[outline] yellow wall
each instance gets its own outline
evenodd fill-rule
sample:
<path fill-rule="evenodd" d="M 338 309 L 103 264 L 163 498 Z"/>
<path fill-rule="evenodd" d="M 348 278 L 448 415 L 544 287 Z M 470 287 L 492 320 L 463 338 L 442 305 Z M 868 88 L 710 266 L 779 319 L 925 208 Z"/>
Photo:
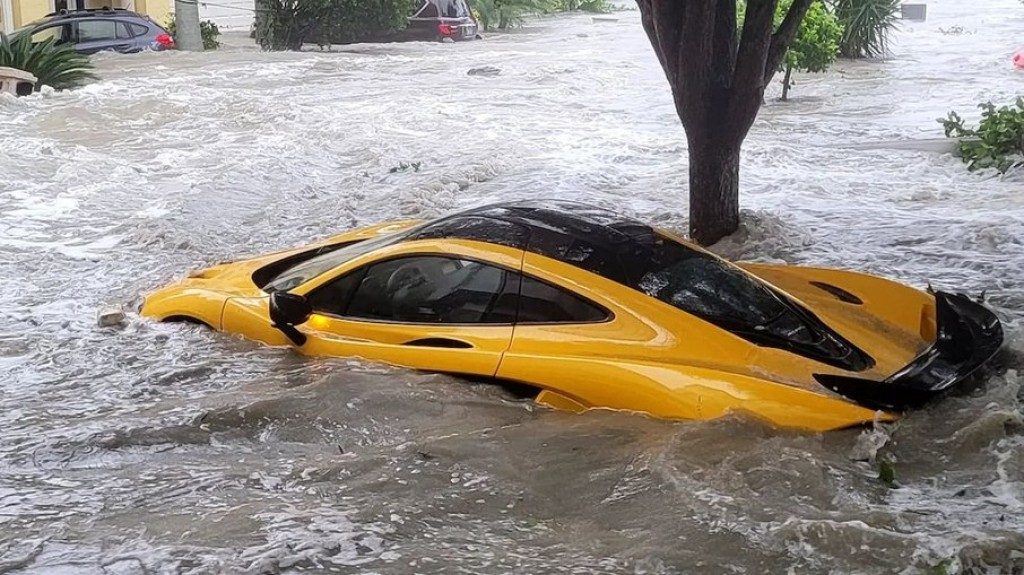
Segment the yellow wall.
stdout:
<path fill-rule="evenodd" d="M 160 25 L 165 25 L 170 16 L 173 14 L 173 6 L 174 0 L 135 0 L 135 10 L 140 13 L 145 14 L 149 16 Z"/>
<path fill-rule="evenodd" d="M 51 11 L 50 1 L 46 0 L 13 0 L 13 11 L 14 29 L 43 17 Z"/>
<path fill-rule="evenodd" d="M 42 17 L 52 11 L 50 0 L 12 0 L 13 16 L 13 28 L 17 28 Z M 153 20 L 162 25 L 173 12 L 173 0 L 134 0 L 134 10 L 139 13 L 149 15 Z M 132 9 L 131 0 L 86 0 L 78 2 L 80 6 L 87 8 L 98 8 L 103 6 L 126 7 Z"/>

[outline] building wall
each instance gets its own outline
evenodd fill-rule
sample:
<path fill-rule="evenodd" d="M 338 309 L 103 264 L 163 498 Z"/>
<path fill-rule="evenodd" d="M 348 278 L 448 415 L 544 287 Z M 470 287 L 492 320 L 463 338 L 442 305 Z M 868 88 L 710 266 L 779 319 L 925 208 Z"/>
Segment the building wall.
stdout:
<path fill-rule="evenodd" d="M 0 0 L 0 31 L 10 31 L 42 17 L 54 11 L 54 0 Z M 69 9 L 82 8 L 101 8 L 107 6 L 132 10 L 148 15 L 159 24 L 163 24 L 173 12 L 173 0 L 68 0 L 67 5 Z M 7 22 L 7 14 L 6 10 L 10 10 L 11 21 Z"/>
<path fill-rule="evenodd" d="M 174 10 L 174 0 L 134 0 L 135 10 L 140 13 L 145 14 L 149 16 L 160 25 L 164 25 L 173 14 Z"/>
<path fill-rule="evenodd" d="M 13 27 L 17 28 L 45 16 L 52 11 L 52 6 L 50 1 L 46 0 L 13 0 L 13 18 L 14 22 Z"/>

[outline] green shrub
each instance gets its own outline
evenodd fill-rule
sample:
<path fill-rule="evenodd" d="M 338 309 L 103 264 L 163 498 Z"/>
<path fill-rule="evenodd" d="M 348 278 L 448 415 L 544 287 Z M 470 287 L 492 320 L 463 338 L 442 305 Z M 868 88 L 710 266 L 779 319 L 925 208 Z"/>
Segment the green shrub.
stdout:
<path fill-rule="evenodd" d="M 612 6 L 608 0 L 555 0 L 556 4 L 556 11 L 564 12 L 579 11 L 593 13 L 608 13 L 612 11 Z"/>
<path fill-rule="evenodd" d="M 91 71 L 93 67 L 88 57 L 74 51 L 72 46 L 65 44 L 57 44 L 57 38 L 51 38 L 41 42 L 32 43 L 30 33 L 21 33 L 10 36 L 0 33 L 0 67 L 10 67 L 33 74 L 37 79 L 36 90 L 45 85 L 60 90 L 78 87 L 95 78 Z"/>
<path fill-rule="evenodd" d="M 959 152 L 961 157 L 971 171 L 986 168 L 994 168 L 1003 173 L 1015 167 L 1024 165 L 1024 97 L 1019 97 L 1013 106 L 1003 106 L 998 108 L 989 101 L 978 106 L 983 110 L 981 120 L 976 129 L 965 127 L 964 121 L 955 111 L 951 111 L 947 118 L 937 120 L 943 125 L 946 136 L 960 139 Z"/>
<path fill-rule="evenodd" d="M 843 28 L 843 33 L 840 43 L 840 51 L 843 57 L 856 58 L 883 56 L 887 49 L 889 36 L 898 23 L 901 0 L 832 0 L 833 10 Z"/>
<path fill-rule="evenodd" d="M 482 30 L 486 31 L 494 29 L 504 30 L 509 28 L 521 26 L 525 16 L 543 14 L 556 11 L 556 4 L 550 0 L 470 0 L 470 6 Z"/>
<path fill-rule="evenodd" d="M 204 48 L 206 50 L 213 50 L 218 48 L 222 45 L 217 38 L 222 34 L 217 25 L 212 20 L 200 21 L 200 30 Z M 173 15 L 168 18 L 166 23 L 166 27 L 169 33 L 172 37 L 176 37 L 176 23 Z"/>
<path fill-rule="evenodd" d="M 839 53 L 839 43 L 843 30 L 835 15 L 829 11 L 822 1 L 813 1 L 801 23 L 796 37 L 787 51 L 778 71 L 784 71 L 782 100 L 787 100 L 792 83 L 791 76 L 794 69 L 809 72 L 825 72 L 836 60 Z M 789 10 L 793 0 L 781 0 L 776 9 L 774 26 L 778 27 Z M 741 31 L 746 8 L 746 2 L 739 0 L 737 8 L 738 29 Z"/>
<path fill-rule="evenodd" d="M 257 0 L 257 13 L 255 35 L 258 43 L 266 50 L 299 50 L 304 43 L 315 43 L 321 46 L 374 40 L 384 37 L 390 32 L 400 30 L 406 26 L 408 15 L 416 3 L 412 0 Z"/>

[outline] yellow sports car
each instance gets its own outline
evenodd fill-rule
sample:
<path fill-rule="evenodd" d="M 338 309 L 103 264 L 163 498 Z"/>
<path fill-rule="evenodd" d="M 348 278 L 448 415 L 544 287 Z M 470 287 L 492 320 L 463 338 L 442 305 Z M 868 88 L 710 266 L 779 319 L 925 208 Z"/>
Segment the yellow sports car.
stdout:
<path fill-rule="evenodd" d="M 141 314 L 164 321 L 191 321 L 273 345 L 291 345 L 304 354 L 364 358 L 412 368 L 482 377 L 529 386 L 540 404 L 577 411 L 595 408 L 635 411 L 675 419 L 713 419 L 732 411 L 748 412 L 782 426 L 824 431 L 896 417 L 900 411 L 918 406 L 961 382 L 996 353 L 1003 340 L 1001 325 L 992 312 L 965 296 L 939 292 L 934 295 L 884 279 L 850 271 L 755 263 L 730 263 L 669 233 L 607 211 L 577 204 L 520 202 L 489 205 L 426 222 L 398 222 L 357 230 L 302 248 L 203 269 L 146 297 Z"/>

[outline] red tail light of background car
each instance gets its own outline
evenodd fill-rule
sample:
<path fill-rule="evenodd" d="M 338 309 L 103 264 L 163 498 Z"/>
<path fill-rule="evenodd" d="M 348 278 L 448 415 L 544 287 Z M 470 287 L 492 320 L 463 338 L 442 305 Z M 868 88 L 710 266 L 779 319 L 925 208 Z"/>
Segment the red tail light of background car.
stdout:
<path fill-rule="evenodd" d="M 175 44 L 173 38 L 168 34 L 160 34 L 155 39 L 156 43 L 163 48 L 174 48 Z"/>

